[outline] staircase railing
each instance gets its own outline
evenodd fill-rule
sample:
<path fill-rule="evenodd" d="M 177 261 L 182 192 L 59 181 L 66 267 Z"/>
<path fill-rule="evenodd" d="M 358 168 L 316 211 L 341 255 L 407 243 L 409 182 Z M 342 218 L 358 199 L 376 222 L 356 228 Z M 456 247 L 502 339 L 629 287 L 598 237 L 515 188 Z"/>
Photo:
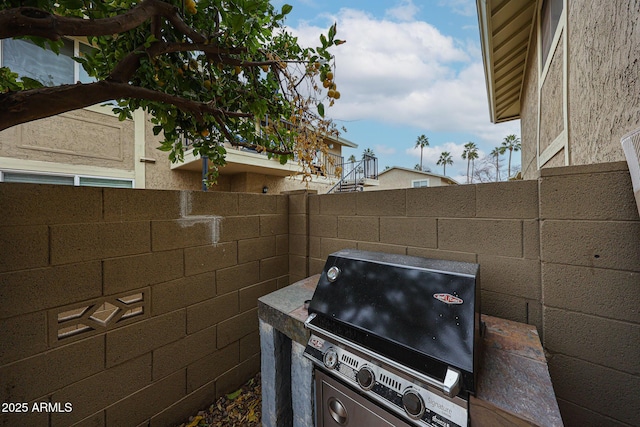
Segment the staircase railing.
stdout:
<path fill-rule="evenodd" d="M 373 156 L 364 155 L 362 159 L 358 162 L 346 162 L 341 165 L 342 169 L 342 177 L 327 193 L 342 192 L 349 188 L 349 191 L 362 191 L 363 189 L 365 179 L 378 179 L 378 159 Z"/>

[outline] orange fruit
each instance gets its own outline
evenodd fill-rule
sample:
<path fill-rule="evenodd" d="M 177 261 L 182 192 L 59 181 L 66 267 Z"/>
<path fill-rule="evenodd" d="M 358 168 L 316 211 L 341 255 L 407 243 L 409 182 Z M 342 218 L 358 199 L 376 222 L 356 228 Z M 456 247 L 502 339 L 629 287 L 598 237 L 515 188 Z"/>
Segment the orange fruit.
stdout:
<path fill-rule="evenodd" d="M 205 138 L 209 136 L 210 133 L 208 129 L 205 129 L 200 132 L 201 136 L 205 137 Z"/>
<path fill-rule="evenodd" d="M 326 77 L 328 80 L 332 80 L 334 76 L 333 73 L 334 72 L 329 71 L 328 73 L 327 71 Z"/>

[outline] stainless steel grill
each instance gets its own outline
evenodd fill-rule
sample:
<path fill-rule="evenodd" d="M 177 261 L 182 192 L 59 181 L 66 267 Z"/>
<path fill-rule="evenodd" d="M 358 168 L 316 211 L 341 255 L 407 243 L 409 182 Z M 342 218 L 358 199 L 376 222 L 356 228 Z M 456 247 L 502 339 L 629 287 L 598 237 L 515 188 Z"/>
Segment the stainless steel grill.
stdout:
<path fill-rule="evenodd" d="M 316 365 L 316 403 L 317 427 L 337 425 L 353 425 L 353 418 L 374 417 L 383 425 L 444 426 L 468 426 L 468 397 L 475 392 L 480 337 L 479 266 L 474 264 L 352 250 L 345 250 L 330 254 L 309 307 L 309 316 L 305 324 L 312 333 L 304 354 Z M 346 387 L 351 393 L 337 392 L 338 386 Z M 380 407 L 390 420 L 380 416 Z"/>

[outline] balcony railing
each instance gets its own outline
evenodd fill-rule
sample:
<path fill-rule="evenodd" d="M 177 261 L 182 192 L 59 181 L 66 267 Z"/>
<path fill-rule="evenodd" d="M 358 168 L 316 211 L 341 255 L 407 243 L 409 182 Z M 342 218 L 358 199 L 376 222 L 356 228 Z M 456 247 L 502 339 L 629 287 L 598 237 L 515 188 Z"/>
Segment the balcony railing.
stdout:
<path fill-rule="evenodd" d="M 328 191 L 328 193 L 337 192 L 363 191 L 366 179 L 378 179 L 378 159 L 373 156 L 364 155 L 362 159 L 358 162 L 348 162 L 342 164 L 342 179 Z"/>

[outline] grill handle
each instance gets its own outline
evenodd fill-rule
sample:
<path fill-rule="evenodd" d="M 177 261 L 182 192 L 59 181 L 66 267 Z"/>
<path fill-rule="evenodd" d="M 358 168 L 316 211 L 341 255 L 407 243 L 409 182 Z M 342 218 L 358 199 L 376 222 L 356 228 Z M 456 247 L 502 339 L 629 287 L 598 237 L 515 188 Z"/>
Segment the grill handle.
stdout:
<path fill-rule="evenodd" d="M 441 382 L 412 369 L 406 366 L 401 365 L 396 362 L 381 355 L 374 353 L 362 346 L 344 339 L 334 334 L 312 324 L 311 321 L 316 317 L 316 313 L 311 313 L 304 323 L 305 327 L 317 333 L 346 346 L 351 347 L 364 354 L 375 359 L 378 359 L 398 370 L 407 372 L 429 385 L 439 390 L 450 397 L 456 396 L 460 390 L 460 372 L 448 366 L 444 381 Z"/>

